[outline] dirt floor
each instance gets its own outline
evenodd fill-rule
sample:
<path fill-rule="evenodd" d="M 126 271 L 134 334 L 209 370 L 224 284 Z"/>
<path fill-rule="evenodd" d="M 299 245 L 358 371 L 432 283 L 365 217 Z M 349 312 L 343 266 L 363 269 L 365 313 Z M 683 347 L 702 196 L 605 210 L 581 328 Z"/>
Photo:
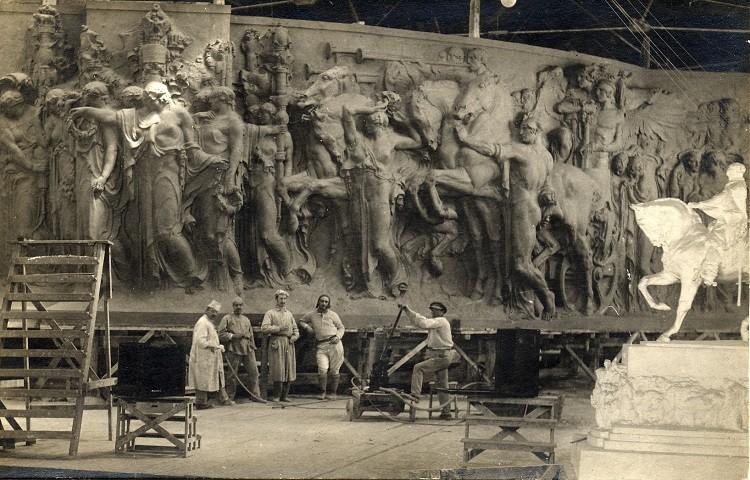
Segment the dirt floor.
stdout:
<path fill-rule="evenodd" d="M 408 478 L 414 471 L 462 467 L 462 442 L 464 426 L 460 419 L 454 421 L 428 420 L 425 412 L 419 412 L 415 423 L 408 423 L 407 412 L 393 418 L 374 412 L 365 412 L 359 421 L 349 422 L 345 412 L 346 395 L 334 401 L 321 401 L 310 395 L 293 396 L 294 403 L 284 409 L 260 403 L 245 403 L 198 412 L 198 432 L 202 437 L 201 448 L 188 458 L 145 454 L 114 454 L 114 441 L 107 441 L 106 411 L 86 411 L 78 457 L 67 457 L 68 442 L 64 440 L 40 440 L 33 446 L 18 445 L 14 450 L 0 450 L 0 477 L 8 478 L 14 470 L 3 471 L 3 467 L 30 467 L 138 474 L 130 478 L 142 478 L 154 475 L 230 478 Z M 560 428 L 556 432 L 558 463 L 564 466 L 568 478 L 576 478 L 572 466 L 573 442 L 582 438 L 593 424 L 593 410 L 589 402 L 591 386 L 583 376 L 563 383 L 546 385 L 542 393 L 561 393 L 565 398 Z M 495 466 L 540 465 L 540 461 L 529 452 L 486 451 L 471 461 L 469 466 Z M 68 425 L 57 419 L 33 419 L 35 430 L 50 430 Z M 546 431 L 520 430 L 531 439 L 545 440 Z M 478 427 L 477 432 L 492 436 L 494 427 Z M 464 414 L 465 401 L 459 398 L 459 406 Z"/>

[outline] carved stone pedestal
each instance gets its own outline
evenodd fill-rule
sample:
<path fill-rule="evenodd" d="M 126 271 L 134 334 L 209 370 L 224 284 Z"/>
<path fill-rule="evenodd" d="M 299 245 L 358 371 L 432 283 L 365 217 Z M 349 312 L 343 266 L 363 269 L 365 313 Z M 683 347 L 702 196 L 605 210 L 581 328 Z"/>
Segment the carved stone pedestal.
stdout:
<path fill-rule="evenodd" d="M 729 480 L 746 478 L 748 470 L 748 344 L 740 341 L 646 343 L 625 346 L 622 364 L 605 364 L 605 368 L 597 370 L 597 383 L 591 398 L 596 414 L 597 429 L 590 432 L 586 441 L 579 448 L 576 468 L 579 480 L 628 480 L 655 478 L 662 480 L 680 479 L 711 480 L 718 478 Z"/>

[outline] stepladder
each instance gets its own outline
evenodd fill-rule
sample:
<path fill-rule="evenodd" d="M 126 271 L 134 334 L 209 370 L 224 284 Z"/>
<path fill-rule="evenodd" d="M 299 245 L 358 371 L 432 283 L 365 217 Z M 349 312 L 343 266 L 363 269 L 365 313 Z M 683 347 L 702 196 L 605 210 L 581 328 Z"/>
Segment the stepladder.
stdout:
<path fill-rule="evenodd" d="M 16 381 L 0 385 L 0 446 L 13 449 L 19 440 L 33 445 L 38 439 L 69 439 L 69 455 L 78 455 L 84 410 L 103 409 L 108 413 L 109 440 L 113 438 L 113 410 L 111 388 L 117 380 L 113 379 L 109 329 L 109 301 L 112 296 L 110 241 L 80 240 L 58 241 L 27 240 L 14 242 L 7 281 L 7 287 L 0 312 L 0 377 Z M 94 362 L 97 317 L 101 317 L 106 365 L 100 375 Z M 87 396 L 95 391 L 102 395 L 100 401 L 87 403 Z M 65 419 L 70 421 L 53 421 L 49 419 Z"/>

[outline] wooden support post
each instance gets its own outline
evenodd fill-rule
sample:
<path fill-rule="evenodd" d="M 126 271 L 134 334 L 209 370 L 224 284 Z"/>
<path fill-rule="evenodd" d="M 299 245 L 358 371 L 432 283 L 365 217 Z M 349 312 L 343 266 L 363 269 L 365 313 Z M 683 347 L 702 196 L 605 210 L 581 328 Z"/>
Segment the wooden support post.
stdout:
<path fill-rule="evenodd" d="M 367 359 L 365 365 L 364 370 L 362 374 L 364 378 L 370 378 L 372 371 L 373 366 L 375 361 L 377 357 L 377 344 L 376 333 L 373 333 L 373 335 L 367 337 Z"/>
<path fill-rule="evenodd" d="M 480 12 L 481 0 L 470 0 L 469 15 L 469 38 L 480 38 Z"/>
<path fill-rule="evenodd" d="M 105 334 L 105 353 L 107 368 L 107 378 L 112 380 L 112 362 L 111 349 L 110 326 L 109 296 L 104 298 Z M 113 441 L 113 414 L 112 416 L 113 404 L 112 390 L 111 387 L 106 389 L 108 409 L 107 408 L 108 422 L 108 440 Z M 108 283 L 111 283 L 111 277 Z"/>

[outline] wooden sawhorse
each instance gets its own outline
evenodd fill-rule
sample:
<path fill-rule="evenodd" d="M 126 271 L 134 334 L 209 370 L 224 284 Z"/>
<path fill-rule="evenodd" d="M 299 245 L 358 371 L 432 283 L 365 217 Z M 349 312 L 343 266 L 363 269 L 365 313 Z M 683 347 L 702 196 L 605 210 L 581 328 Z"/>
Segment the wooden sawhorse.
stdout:
<path fill-rule="evenodd" d="M 193 416 L 194 406 L 194 397 L 181 396 L 144 399 L 119 398 L 117 403 L 118 407 L 115 453 L 146 451 L 153 453 L 176 453 L 184 457 L 200 447 L 201 436 L 197 434 L 197 417 Z M 158 438 L 167 440 L 173 445 L 136 445 L 136 438 Z M 165 422 L 182 422 L 184 427 L 180 433 L 172 433 L 161 425 Z M 131 431 L 131 420 L 141 421 L 143 425 Z"/>
<path fill-rule="evenodd" d="M 555 459 L 554 451 L 555 447 L 554 432 L 561 415 L 563 399 L 560 395 L 548 395 L 531 398 L 501 398 L 473 397 L 469 394 L 467 401 L 465 436 L 462 440 L 463 444 L 463 459 L 466 463 L 487 449 L 529 451 L 546 463 L 554 463 Z M 544 428 L 549 430 L 549 441 L 531 441 L 517 430 L 528 427 Z M 498 427 L 502 430 L 490 438 L 473 438 L 470 434 L 471 425 L 490 425 Z M 472 407 L 479 411 L 478 415 L 470 413 Z"/>

